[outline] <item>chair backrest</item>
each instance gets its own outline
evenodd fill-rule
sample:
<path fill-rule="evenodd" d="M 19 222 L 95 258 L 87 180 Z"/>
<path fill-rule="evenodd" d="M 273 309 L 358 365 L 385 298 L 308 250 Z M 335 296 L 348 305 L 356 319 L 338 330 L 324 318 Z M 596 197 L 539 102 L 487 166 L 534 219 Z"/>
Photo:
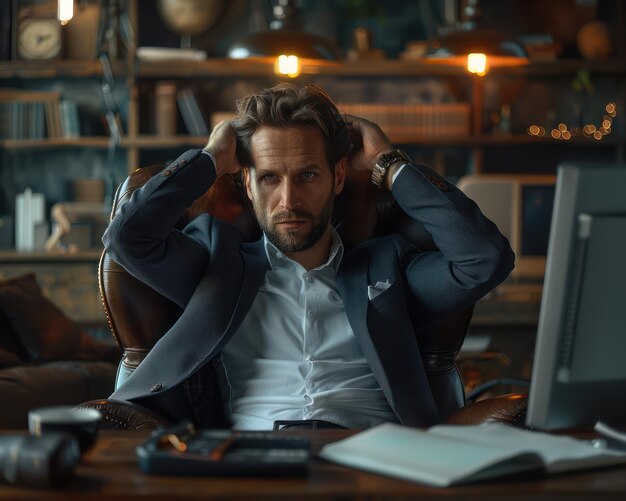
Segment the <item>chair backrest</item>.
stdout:
<path fill-rule="evenodd" d="M 123 352 L 116 387 L 134 370 L 158 340 L 173 324 L 181 313 L 179 307 L 129 274 L 104 251 L 100 261 L 99 277 L 102 300 L 113 335 Z M 387 190 L 379 190 L 370 183 L 368 174 L 349 170 L 344 190 L 336 199 L 333 222 L 343 241 L 346 251 L 366 240 L 391 233 L 400 233 L 424 251 L 436 249 L 431 237 L 422 224 L 408 217 L 401 209 Z M 472 314 L 472 308 L 441 321 L 416 335 L 433 395 L 443 419 L 465 404 L 463 385 L 454 361 L 466 334 Z M 240 179 L 236 176 L 221 176 L 210 189 L 193 203 L 179 223 L 180 228 L 202 213 L 207 212 L 220 219 L 239 226 L 246 240 L 252 241 L 261 237 L 261 232 L 253 216 Z M 155 165 L 138 169 L 128 177 L 118 189 L 114 200 L 112 217 L 134 191 L 164 167 Z"/>

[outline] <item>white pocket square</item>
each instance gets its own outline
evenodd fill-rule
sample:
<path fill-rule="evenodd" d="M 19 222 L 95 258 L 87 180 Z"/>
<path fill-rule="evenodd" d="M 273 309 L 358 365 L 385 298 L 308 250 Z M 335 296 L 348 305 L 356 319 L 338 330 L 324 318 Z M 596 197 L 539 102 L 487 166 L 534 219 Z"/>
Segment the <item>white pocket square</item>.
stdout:
<path fill-rule="evenodd" d="M 379 295 L 390 287 L 392 284 L 388 279 L 384 282 L 377 282 L 374 286 L 368 285 L 368 297 L 370 301 L 371 301 Z"/>

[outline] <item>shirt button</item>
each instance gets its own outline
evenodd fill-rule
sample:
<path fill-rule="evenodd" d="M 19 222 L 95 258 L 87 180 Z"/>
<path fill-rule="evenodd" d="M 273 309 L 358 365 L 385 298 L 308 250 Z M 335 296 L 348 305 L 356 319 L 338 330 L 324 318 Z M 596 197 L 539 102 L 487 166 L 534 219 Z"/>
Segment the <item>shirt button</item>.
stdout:
<path fill-rule="evenodd" d="M 277 252 L 276 255 L 276 257 L 280 259 L 280 258 L 284 257 L 283 256 L 281 252 Z"/>
<path fill-rule="evenodd" d="M 307 314 L 308 318 L 312 320 L 313 319 L 315 318 L 315 313 L 311 311 L 310 310 Z"/>
<path fill-rule="evenodd" d="M 310 284 L 310 282 L 311 284 L 313 280 L 312 277 L 311 277 L 307 275 L 305 278 L 306 282 Z"/>
<path fill-rule="evenodd" d="M 151 392 L 155 392 L 159 391 L 162 387 L 162 384 L 160 383 L 155 383 L 150 389 Z"/>

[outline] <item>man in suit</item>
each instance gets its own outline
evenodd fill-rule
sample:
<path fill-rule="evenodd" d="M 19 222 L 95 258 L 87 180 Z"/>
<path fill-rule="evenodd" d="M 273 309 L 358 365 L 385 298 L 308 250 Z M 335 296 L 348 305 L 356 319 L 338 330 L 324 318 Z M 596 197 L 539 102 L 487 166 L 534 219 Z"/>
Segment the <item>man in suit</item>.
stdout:
<path fill-rule="evenodd" d="M 507 277 L 515 259 L 507 241 L 470 199 L 428 167 L 414 163 L 392 144 L 377 125 L 357 117 L 342 117 L 328 95 L 318 87 L 281 84 L 240 100 L 237 119 L 217 125 L 204 149 L 188 151 L 138 190 L 116 215 L 104 236 L 106 250 L 129 272 L 183 308 L 182 315 L 112 398 L 140 403 L 175 421 L 191 418 L 198 426 L 212 426 L 227 420 L 237 429 L 270 429 L 277 423 L 293 422 L 297 426 L 362 428 L 388 421 L 417 426 L 433 425 L 439 418 L 426 378 L 414 332 L 441 318 L 468 307 Z M 347 169 L 365 170 L 379 188 L 390 190 L 403 211 L 423 223 L 432 235 L 440 251 L 422 253 L 398 234 L 369 241 L 344 254 L 342 240 L 330 224 L 334 199 L 343 189 Z M 207 215 L 199 216 L 181 232 L 172 228 L 184 210 L 220 177 L 240 173 L 264 237 L 253 243 L 244 243 L 238 229 Z"/>

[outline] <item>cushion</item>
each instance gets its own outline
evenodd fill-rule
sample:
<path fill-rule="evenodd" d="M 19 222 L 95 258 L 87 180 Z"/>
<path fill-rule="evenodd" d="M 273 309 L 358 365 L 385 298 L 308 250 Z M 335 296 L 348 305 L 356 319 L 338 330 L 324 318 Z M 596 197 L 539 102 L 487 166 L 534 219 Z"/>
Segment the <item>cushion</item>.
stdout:
<path fill-rule="evenodd" d="M 0 394 L 2 398 L 0 405 L 0 429 L 24 429 L 28 427 L 28 411 L 37 407 L 64 405 L 75 405 L 90 400 L 108 397 L 113 391 L 116 369 L 116 365 L 106 362 L 84 361 L 58 361 L 32 366 L 14 367 L 0 371 Z"/>
<path fill-rule="evenodd" d="M 56 360 L 100 360 L 116 362 L 119 360 L 119 353 L 116 347 L 93 339 L 89 334 L 83 331 L 55 305 L 43 295 L 34 274 L 28 274 L 0 282 L 0 311 L 6 318 L 13 334 L 7 337 L 18 343 L 17 354 L 21 353 L 27 362 L 40 362 Z"/>
<path fill-rule="evenodd" d="M 22 365 L 26 359 L 26 355 L 19 341 L 16 337 L 13 331 L 9 321 L 5 314 L 0 309 L 0 368 L 4 368 Z"/>

